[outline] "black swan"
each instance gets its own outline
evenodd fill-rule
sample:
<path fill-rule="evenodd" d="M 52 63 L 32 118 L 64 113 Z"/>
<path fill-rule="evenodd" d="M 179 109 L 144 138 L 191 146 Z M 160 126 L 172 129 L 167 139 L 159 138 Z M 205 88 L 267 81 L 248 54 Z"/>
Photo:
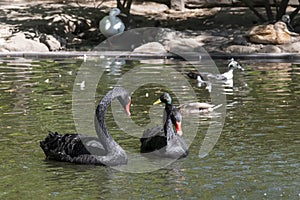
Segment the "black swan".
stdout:
<path fill-rule="evenodd" d="M 172 105 L 172 101 L 171 97 L 168 93 L 164 93 L 158 101 L 154 102 L 155 105 L 160 102 L 165 103 L 165 110 L 164 123 L 163 128 L 160 126 L 145 130 L 141 139 L 140 138 L 141 146 L 141 153 L 147 153 L 147 155 L 153 155 L 162 157 L 177 158 L 186 157 L 188 154 L 188 148 L 186 143 L 182 137 L 181 122 L 181 115 L 177 108 Z M 176 132 L 174 132 L 173 127 L 173 123 L 175 126 Z"/>
<path fill-rule="evenodd" d="M 109 133 L 106 127 L 105 119 L 105 115 L 107 108 L 110 104 L 113 99 L 117 98 L 123 107 L 127 115 L 130 116 L 130 110 L 131 98 L 129 94 L 125 89 L 120 87 L 116 87 L 108 92 L 103 98 L 98 105 L 95 112 L 95 127 L 98 137 L 94 137 L 81 135 L 77 134 L 68 134 L 62 135 L 57 133 L 49 132 L 49 135 L 44 139 L 46 140 L 40 142 L 40 145 L 43 150 L 45 154 L 47 159 L 54 160 L 69 162 L 73 163 L 88 164 L 111 166 L 115 166 L 125 164 L 127 164 L 127 156 L 125 152 L 122 148 L 112 137 Z"/>

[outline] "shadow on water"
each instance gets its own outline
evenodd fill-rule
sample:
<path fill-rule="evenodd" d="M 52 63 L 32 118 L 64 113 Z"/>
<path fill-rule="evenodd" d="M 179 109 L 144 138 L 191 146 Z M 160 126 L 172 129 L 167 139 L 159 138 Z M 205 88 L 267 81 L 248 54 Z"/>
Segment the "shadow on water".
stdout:
<path fill-rule="evenodd" d="M 211 119 L 219 116 L 213 113 L 193 116 L 199 126 L 196 138 L 189 138 L 187 130 L 186 138 L 191 140 L 190 153 L 188 157 L 177 161 L 162 169 L 147 173 L 125 173 L 107 167 L 95 166 L 84 166 L 46 160 L 38 142 L 43 139 L 49 130 L 65 133 L 75 133 L 75 127 L 72 112 L 72 89 L 81 85 L 73 85 L 81 60 L 49 60 L 1 59 L 0 64 L 0 148 L 1 170 L 0 199 L 47 199 L 51 198 L 66 199 L 78 199 L 82 198 L 97 199 L 145 199 L 150 198 L 205 199 L 240 198 L 279 199 L 298 199 L 300 194 L 299 185 L 300 164 L 299 159 L 299 105 L 300 65 L 289 63 L 253 63 L 249 61 L 243 61 L 244 72 L 235 72 L 233 87 L 226 87 L 227 109 L 225 124 L 221 135 L 212 151 L 205 158 L 199 158 L 198 153 Z M 158 84 L 147 84 L 133 94 L 132 119 L 137 125 L 146 126 L 153 118 L 157 124 L 161 123 L 162 107 L 154 108 L 150 106 L 158 97 L 164 89 Z M 140 62 L 130 61 L 114 67 L 106 66 L 97 89 L 95 103 L 117 82 L 122 75 Z M 139 138 L 123 133 L 113 119 L 112 113 L 110 110 L 107 114 L 107 122 L 110 132 L 119 144 L 127 151 L 139 152 Z M 187 79 L 195 91 L 200 102 L 210 102 L 210 93 L 204 88 L 199 88 L 194 80 Z M 182 74 L 192 69 L 191 65 L 182 64 L 167 64 L 163 67 L 172 67 Z M 226 71 L 226 62 L 219 60 L 215 62 L 221 72 Z M 193 122 L 184 118 L 184 131 L 194 127 Z M 159 65 L 145 65 L 155 70 Z M 174 103 L 179 104 L 178 100 L 174 97 Z"/>

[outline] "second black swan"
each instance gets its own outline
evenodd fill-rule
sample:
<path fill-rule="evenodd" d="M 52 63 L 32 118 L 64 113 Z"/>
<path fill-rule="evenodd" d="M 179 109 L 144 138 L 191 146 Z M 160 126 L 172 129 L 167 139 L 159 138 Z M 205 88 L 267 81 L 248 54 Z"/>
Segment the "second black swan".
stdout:
<path fill-rule="evenodd" d="M 44 140 L 39 143 L 44 152 L 47 159 L 74 163 L 113 166 L 127 164 L 128 159 L 126 153 L 120 145 L 112 138 L 107 129 L 105 121 L 105 116 L 107 108 L 113 99 L 117 98 L 123 107 L 127 115 L 130 116 L 130 110 L 131 98 L 128 92 L 124 88 L 116 87 L 108 92 L 103 98 L 98 105 L 95 112 L 95 120 L 94 120 L 97 137 L 86 136 L 77 134 L 66 134 L 62 135 L 56 132 L 49 132 L 49 134 Z"/>
<path fill-rule="evenodd" d="M 171 97 L 168 93 L 164 93 L 164 94 L 160 96 L 159 100 L 154 103 L 155 104 L 159 102 L 165 103 L 165 113 L 163 127 L 159 126 L 149 129 L 145 130 L 141 139 L 140 138 L 141 144 L 141 153 L 146 153 L 152 155 L 163 157 L 176 158 L 186 157 L 188 154 L 188 147 L 185 141 L 182 137 L 181 122 L 181 115 L 177 108 L 172 105 L 172 101 Z M 175 126 L 176 132 L 174 132 L 173 127 L 173 123 Z"/>

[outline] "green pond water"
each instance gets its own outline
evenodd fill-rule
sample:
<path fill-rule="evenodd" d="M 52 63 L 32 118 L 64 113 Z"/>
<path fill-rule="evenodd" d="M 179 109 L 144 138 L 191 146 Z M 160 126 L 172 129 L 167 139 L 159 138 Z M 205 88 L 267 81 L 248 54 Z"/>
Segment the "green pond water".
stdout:
<path fill-rule="evenodd" d="M 300 63 L 262 63 L 250 61 L 242 61 L 245 72 L 234 71 L 233 87 L 226 87 L 223 92 L 226 96 L 224 107 L 226 113 L 220 116 L 216 113 L 184 116 L 183 127 L 185 137 L 190 145 L 188 157 L 175 161 L 158 169 L 142 173 L 143 163 L 139 163 L 139 138 L 142 134 L 143 127 L 151 126 L 154 118 L 156 124 L 160 124 L 163 106 L 152 106 L 152 104 L 167 87 L 157 82 L 140 86 L 132 95 L 131 119 L 139 128 L 130 130 L 132 135 L 124 133 L 114 119 L 114 111 L 109 110 L 106 117 L 109 130 L 117 142 L 128 152 L 134 156 L 130 157 L 129 166 L 137 168 L 135 173 L 108 167 L 81 165 L 45 160 L 45 156 L 38 142 L 43 140 L 50 130 L 62 133 L 76 133 L 77 123 L 84 121 L 92 126 L 86 127 L 88 134 L 94 134 L 92 116 L 77 116 L 72 112 L 73 106 L 85 109 L 86 103 L 91 102 L 94 107 L 104 94 L 120 81 L 125 74 L 135 67 L 143 68 L 154 72 L 160 69 L 172 69 L 176 75 L 171 73 L 167 76 L 177 83 L 183 78 L 192 88 L 198 101 L 211 102 L 211 96 L 207 89 L 198 87 L 196 82 L 187 78 L 185 73 L 193 68 L 190 64 L 182 62 L 169 62 L 165 64 L 151 64 L 138 61 L 128 61 L 121 63 L 96 62 L 93 67 L 98 67 L 103 73 L 94 92 L 94 97 L 86 101 L 74 103 L 74 91 L 86 91 L 92 74 L 82 72 L 86 81 L 78 79 L 79 69 L 84 63 L 79 59 L 62 60 L 10 58 L 0 60 L 0 195 L 0 199 L 300 199 L 300 103 Z M 206 136 L 207 129 L 212 126 L 211 122 L 219 117 L 225 120 L 221 133 L 206 156 L 199 156 L 199 150 Z M 189 101 L 187 93 L 190 89 L 179 85 L 172 92 L 182 96 L 183 100 Z M 226 70 L 227 61 L 217 60 L 216 63 L 221 73 Z M 131 76 L 132 80 L 140 79 L 139 83 L 143 83 L 143 76 Z M 196 135 L 190 136 L 190 131 L 196 131 Z M 119 115 L 126 117 L 120 109 Z M 180 103 L 174 97 L 174 104 Z M 145 164 L 145 169 L 153 167 Z M 155 77 L 155 73 L 148 75 Z"/>

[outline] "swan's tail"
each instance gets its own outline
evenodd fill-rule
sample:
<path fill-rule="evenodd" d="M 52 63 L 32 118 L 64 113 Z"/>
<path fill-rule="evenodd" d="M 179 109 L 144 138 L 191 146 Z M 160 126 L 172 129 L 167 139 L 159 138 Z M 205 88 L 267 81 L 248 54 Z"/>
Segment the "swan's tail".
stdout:
<path fill-rule="evenodd" d="M 105 165 L 109 165 L 124 164 L 127 162 L 127 158 L 121 158 L 123 159 L 118 158 L 118 162 L 114 163 L 114 160 L 106 162 L 101 158 L 108 153 L 103 147 L 98 139 L 98 138 L 88 136 L 84 136 L 76 134 L 66 134 L 62 135 L 56 132 L 54 133 L 50 131 L 48 135 L 43 141 L 40 141 L 40 146 L 43 150 L 45 154 L 47 159 L 75 163 L 86 164 Z"/>
<path fill-rule="evenodd" d="M 54 132 L 49 131 L 49 133 L 47 137 L 44 139 L 46 140 L 40 141 L 40 146 L 43 150 L 46 156 L 47 157 L 51 156 L 51 153 L 52 155 L 54 149 L 58 149 L 57 148 L 59 145 L 59 141 L 62 136 L 63 135 L 58 134 L 57 132 L 53 133 Z"/>
<path fill-rule="evenodd" d="M 66 155 L 73 157 L 84 154 L 90 154 L 84 146 L 79 135 L 77 134 L 68 134 L 62 135 L 56 132 L 54 133 L 50 131 L 49 132 L 48 136 L 44 140 L 40 142 L 40 146 L 43 150 L 46 156 L 46 158 L 56 160 L 64 160 Z"/>

